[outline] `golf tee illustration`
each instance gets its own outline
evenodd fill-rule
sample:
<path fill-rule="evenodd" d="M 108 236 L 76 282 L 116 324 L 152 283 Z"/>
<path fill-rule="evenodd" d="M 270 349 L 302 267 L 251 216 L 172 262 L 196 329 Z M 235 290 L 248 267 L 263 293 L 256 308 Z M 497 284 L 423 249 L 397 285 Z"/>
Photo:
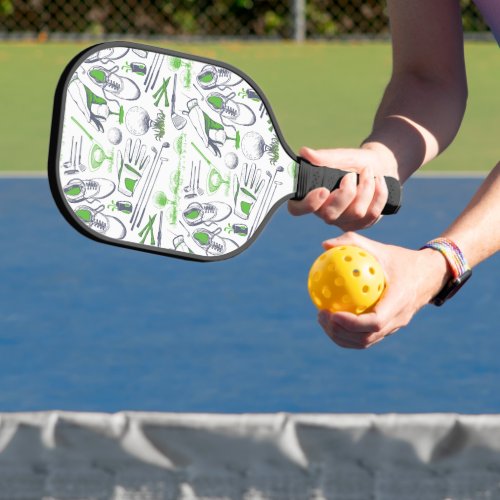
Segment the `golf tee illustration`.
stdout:
<path fill-rule="evenodd" d="M 300 199 L 317 187 L 337 188 L 346 172 L 337 169 L 313 165 L 293 153 L 282 136 L 271 108 L 263 93 L 253 81 L 239 70 L 221 62 L 130 42 L 110 42 L 94 46 L 77 55 L 66 68 L 59 82 L 55 97 L 49 158 L 49 179 L 54 199 L 65 218 L 79 231 L 94 240 L 141 250 L 200 261 L 221 260 L 238 254 L 252 243 L 276 209 L 288 199 Z M 396 179 L 385 177 L 390 195 L 383 213 L 395 213 L 400 207 L 401 187 Z"/>

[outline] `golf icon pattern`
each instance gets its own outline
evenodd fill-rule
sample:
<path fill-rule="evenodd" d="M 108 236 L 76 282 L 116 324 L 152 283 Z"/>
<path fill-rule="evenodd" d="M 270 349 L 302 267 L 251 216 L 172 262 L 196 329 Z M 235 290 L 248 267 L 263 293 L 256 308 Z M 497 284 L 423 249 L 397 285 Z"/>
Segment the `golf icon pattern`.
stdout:
<path fill-rule="evenodd" d="M 255 89 L 245 79 L 226 68 L 185 57 L 121 46 L 102 49 L 89 55 L 70 77 L 66 96 L 59 162 L 59 175 L 61 190 L 77 219 L 91 231 L 108 238 L 159 248 L 183 256 L 222 257 L 237 250 L 251 238 L 272 207 L 295 191 L 297 164 L 281 145 L 266 106 Z"/>

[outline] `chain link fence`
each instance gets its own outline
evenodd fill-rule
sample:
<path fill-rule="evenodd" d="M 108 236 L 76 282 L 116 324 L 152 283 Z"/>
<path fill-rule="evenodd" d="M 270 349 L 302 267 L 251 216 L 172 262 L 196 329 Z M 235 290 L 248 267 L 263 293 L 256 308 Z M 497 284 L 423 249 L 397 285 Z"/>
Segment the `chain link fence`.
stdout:
<path fill-rule="evenodd" d="M 385 0 L 220 0 L 127 0 L 0 0 L 0 38 L 40 38 L 87 37 L 103 38 L 119 35 L 131 37 L 142 37 L 229 38 L 268 38 L 291 39 L 318 38 L 331 39 L 346 36 L 384 36 L 388 34 L 388 20 L 385 13 Z M 488 29 L 471 0 L 461 0 L 464 29 L 470 33 L 486 33 Z"/>

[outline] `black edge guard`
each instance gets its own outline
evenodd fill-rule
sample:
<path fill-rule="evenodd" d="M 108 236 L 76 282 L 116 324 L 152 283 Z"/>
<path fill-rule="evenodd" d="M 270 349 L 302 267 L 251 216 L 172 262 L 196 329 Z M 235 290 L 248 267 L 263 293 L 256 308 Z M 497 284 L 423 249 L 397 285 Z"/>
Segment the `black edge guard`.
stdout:
<path fill-rule="evenodd" d="M 316 166 L 304 159 L 299 157 L 297 160 L 299 164 L 297 191 L 292 200 L 301 200 L 311 191 L 320 187 L 325 187 L 331 191 L 338 188 L 342 179 L 348 172 L 339 169 L 323 166 Z M 388 215 L 397 213 L 401 205 L 402 191 L 401 185 L 396 178 L 384 176 L 388 190 L 388 200 L 382 212 L 383 215 Z M 357 175 L 357 180 L 359 183 L 359 175 Z"/>

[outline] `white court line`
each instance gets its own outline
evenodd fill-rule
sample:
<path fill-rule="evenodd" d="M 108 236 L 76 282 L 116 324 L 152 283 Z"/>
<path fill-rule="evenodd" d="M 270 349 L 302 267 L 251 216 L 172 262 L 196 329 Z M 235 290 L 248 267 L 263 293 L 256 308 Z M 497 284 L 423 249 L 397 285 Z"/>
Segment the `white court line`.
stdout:
<path fill-rule="evenodd" d="M 43 171 L 4 171 L 0 173 L 0 178 L 11 179 L 32 179 L 47 178 L 47 173 Z"/>
<path fill-rule="evenodd" d="M 484 178 L 488 175 L 489 171 L 425 171 L 421 172 L 416 172 L 411 178 L 425 178 L 442 179 L 459 178 L 457 179 L 466 178 Z"/>

